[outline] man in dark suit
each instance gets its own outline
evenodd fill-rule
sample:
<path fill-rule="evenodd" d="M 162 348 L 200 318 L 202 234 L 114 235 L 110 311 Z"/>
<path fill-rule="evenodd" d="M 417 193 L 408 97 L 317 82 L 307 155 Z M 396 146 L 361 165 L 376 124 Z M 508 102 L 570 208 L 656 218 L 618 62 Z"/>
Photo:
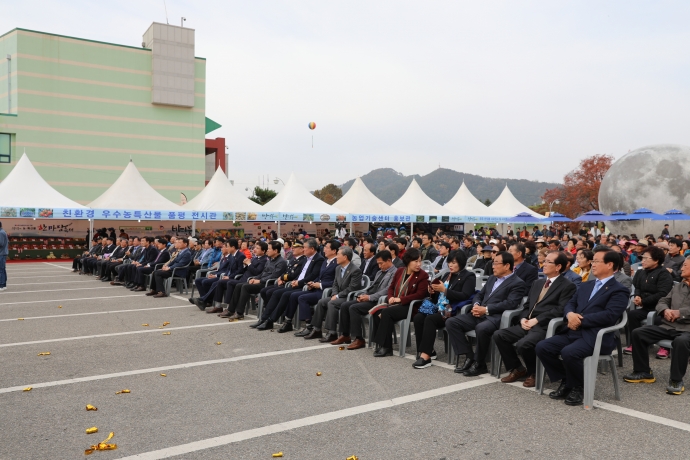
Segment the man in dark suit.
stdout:
<path fill-rule="evenodd" d="M 515 243 L 510 246 L 509 251 L 513 257 L 514 261 L 514 273 L 525 282 L 527 291 L 528 292 L 532 285 L 538 278 L 538 269 L 525 261 L 526 249 L 524 244 L 520 243 Z"/>
<path fill-rule="evenodd" d="M 194 298 L 190 298 L 190 302 L 198 306 L 202 311 L 211 306 L 211 304 L 217 283 L 222 280 L 227 279 L 232 279 L 236 275 L 242 273 L 245 256 L 239 249 L 239 244 L 237 239 L 231 238 L 224 242 L 222 250 L 222 256 L 217 270 L 209 272 L 205 278 L 196 278 L 195 283 L 196 287 L 199 292 L 199 297 Z"/>
<path fill-rule="evenodd" d="M 459 314 L 445 321 L 450 342 L 454 349 L 457 356 L 465 355 L 466 359 L 463 364 L 455 369 L 455 373 L 462 373 L 466 376 L 475 376 L 489 372 L 486 365 L 486 356 L 489 350 L 492 335 L 498 330 L 503 312 L 507 310 L 514 310 L 518 308 L 527 289 L 524 281 L 513 274 L 513 267 L 514 259 L 510 253 L 503 251 L 497 253 L 493 261 L 494 274 L 488 280 L 482 289 L 475 297 L 472 309 L 465 314 Z M 477 345 L 474 354 L 465 334 L 473 329 L 476 333 Z"/>
<path fill-rule="evenodd" d="M 172 255 L 170 261 L 164 265 L 161 269 L 154 271 L 151 286 L 151 291 L 145 295 L 157 298 L 167 297 L 164 286 L 165 280 L 173 276 L 173 270 L 175 270 L 175 275 L 182 278 L 186 277 L 188 267 L 192 262 L 192 253 L 188 248 L 189 242 L 187 238 L 183 237 L 176 237 L 175 245 L 177 252 Z"/>
<path fill-rule="evenodd" d="M 520 317 L 520 324 L 495 332 L 493 336 L 496 345 L 510 374 L 500 380 L 505 383 L 511 383 L 527 376 L 523 386 L 528 387 L 535 387 L 536 359 L 535 348 L 537 343 L 545 339 L 548 325 L 551 319 L 562 317 L 565 305 L 572 297 L 576 290 L 576 286 L 561 275 L 566 271 L 568 263 L 564 252 L 553 251 L 547 254 L 543 267 L 543 272 L 548 278 L 535 281 L 530 290 L 526 307 Z M 520 361 L 518 354 L 523 356 L 525 367 Z"/>
<path fill-rule="evenodd" d="M 304 243 L 304 252 L 302 256 L 303 261 L 300 266 L 300 271 L 293 280 L 286 284 L 286 288 L 275 293 L 265 305 L 257 329 L 262 330 L 270 329 L 291 304 L 297 305 L 298 299 L 303 293 L 306 294 L 302 289 L 309 283 L 315 281 L 319 276 L 321 268 L 325 259 L 318 251 L 319 244 L 315 238 L 308 238 Z M 285 320 L 282 326 L 277 332 L 281 333 L 292 331 L 292 316 L 286 316 Z"/>
<path fill-rule="evenodd" d="M 334 345 L 350 344 L 346 349 L 351 350 L 362 348 L 366 345 L 363 337 L 362 322 L 362 317 L 368 314 L 368 311 L 376 305 L 381 297 L 385 297 L 397 269 L 393 264 L 391 258 L 391 253 L 385 249 L 377 253 L 375 257 L 377 263 L 380 269 L 376 274 L 369 288 L 363 293 L 357 296 L 355 300 L 346 301 L 340 307 L 340 312 L 339 317 L 340 321 L 341 335 L 337 340 L 330 342 Z M 355 338 L 353 343 L 351 337 Z"/>
<path fill-rule="evenodd" d="M 422 255 L 422 261 L 434 262 L 439 255 L 439 253 L 436 249 L 433 244 L 433 236 L 431 233 L 427 233 L 422 236 L 422 243 L 419 249 Z"/>
<path fill-rule="evenodd" d="M 115 267 L 114 274 L 114 280 L 110 282 L 113 285 L 122 285 L 125 278 L 126 268 L 130 265 L 138 260 L 141 256 L 143 254 L 144 248 L 142 244 L 142 238 L 136 237 L 132 237 L 132 242 L 130 247 L 123 258 L 123 263 Z"/>
<path fill-rule="evenodd" d="M 213 306 L 206 308 L 206 313 L 214 313 L 223 314 L 227 308 L 223 309 L 223 304 L 227 305 L 231 300 L 235 286 L 245 283 L 252 277 L 260 275 L 263 271 L 268 260 L 266 253 L 269 245 L 263 241 L 258 241 L 253 247 L 253 252 L 254 256 L 251 258 L 246 258 L 242 261 L 243 267 L 243 273 L 241 278 L 237 280 L 232 277 L 228 277 L 228 279 L 222 279 L 217 282 L 213 300 Z"/>
<path fill-rule="evenodd" d="M 335 278 L 335 272 L 338 265 L 336 259 L 338 251 L 341 246 L 337 240 L 331 240 L 326 242 L 323 248 L 323 254 L 325 259 L 322 265 L 317 279 L 306 284 L 307 290 L 302 292 L 294 298 L 291 299 L 285 314 L 286 318 L 292 318 L 299 307 L 299 320 L 305 321 L 306 325 L 302 330 L 295 333 L 294 336 L 303 337 L 309 335 L 312 331 L 311 319 L 312 317 L 312 306 L 322 299 L 324 290 L 333 286 Z"/>
<path fill-rule="evenodd" d="M 379 270 L 379 267 L 376 261 L 375 254 L 375 245 L 371 243 L 365 243 L 363 246 L 363 252 L 362 263 L 360 267 L 362 274 L 367 276 L 369 280 L 373 280 L 376 274 Z"/>
<path fill-rule="evenodd" d="M 97 264 L 98 270 L 98 275 L 97 279 L 106 282 L 110 282 L 111 273 L 114 273 L 116 267 L 122 264 L 128 249 L 128 240 L 125 238 L 118 238 L 118 245 L 108 259 L 101 261 Z"/>
<path fill-rule="evenodd" d="M 399 255 L 400 251 L 399 245 L 397 243 L 393 242 L 388 245 L 387 248 L 391 254 L 392 258 L 392 262 L 395 268 L 400 268 L 404 266 L 404 265 Z"/>
<path fill-rule="evenodd" d="M 155 243 L 147 248 L 146 257 L 146 261 L 139 266 L 135 267 L 136 273 L 134 277 L 134 285 L 130 290 L 138 292 L 144 291 L 147 289 L 144 285 L 144 277 L 152 273 L 157 265 L 167 263 L 170 259 L 170 253 L 166 250 L 167 246 L 167 239 L 160 237 L 155 240 Z"/>
<path fill-rule="evenodd" d="M 114 251 L 116 246 L 111 238 L 107 237 L 102 240 L 102 244 L 100 248 L 95 251 L 94 257 L 90 257 L 84 260 L 84 271 L 87 275 L 92 276 L 95 272 L 97 268 L 97 264 L 103 260 L 105 254 L 110 254 Z"/>
<path fill-rule="evenodd" d="M 85 260 L 90 257 L 94 255 L 97 250 L 101 245 L 102 238 L 99 235 L 92 240 L 92 244 L 91 248 L 87 251 L 83 252 L 82 255 L 75 257 L 73 261 L 72 271 L 77 272 L 81 269 Z"/>
<path fill-rule="evenodd" d="M 282 244 L 278 241 L 270 241 L 266 254 L 269 259 L 265 265 L 264 269 L 259 276 L 251 278 L 247 282 L 235 286 L 227 311 L 220 316 L 232 320 L 243 320 L 245 307 L 249 299 L 251 294 L 259 294 L 261 290 L 265 287 L 269 279 L 278 279 L 287 271 L 287 261 L 281 256 Z"/>
<path fill-rule="evenodd" d="M 338 265 L 335 270 L 335 277 L 330 298 L 324 298 L 318 301 L 315 308 L 315 312 L 311 323 L 313 328 L 312 332 L 308 335 L 304 337 L 306 340 L 317 339 L 324 343 L 333 341 L 337 339 L 337 335 L 336 331 L 339 311 L 340 307 L 346 300 L 348 294 L 362 288 L 362 272 L 352 262 L 354 251 L 349 247 L 341 247 L 336 257 Z M 324 337 L 321 330 L 321 325 L 325 315 L 325 327 L 330 333 Z"/>
<path fill-rule="evenodd" d="M 548 395 L 553 399 L 565 399 L 566 405 L 581 405 L 583 401 L 584 358 L 592 355 L 598 331 L 603 328 L 613 326 L 621 317 L 627 307 L 630 291 L 614 279 L 614 273 L 620 269 L 621 258 L 617 253 L 606 247 L 600 247 L 595 250 L 591 273 L 597 279 L 582 283 L 575 294 L 564 308 L 565 327 L 561 328 L 556 335 L 537 344 L 536 353 L 552 381 L 561 381 L 559 388 Z M 608 354 L 615 348 L 614 334 L 608 334 L 603 337 L 601 345 L 601 354 Z"/>

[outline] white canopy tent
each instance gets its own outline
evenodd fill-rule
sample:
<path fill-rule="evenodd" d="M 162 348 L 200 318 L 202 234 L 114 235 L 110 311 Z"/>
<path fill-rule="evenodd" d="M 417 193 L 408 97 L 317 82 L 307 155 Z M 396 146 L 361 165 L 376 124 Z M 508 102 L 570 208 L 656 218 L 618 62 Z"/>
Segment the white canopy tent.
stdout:
<path fill-rule="evenodd" d="M 219 167 L 205 188 L 194 198 L 181 207 L 185 209 L 197 211 L 260 211 L 264 208 L 259 204 L 249 199 L 239 192 L 235 188 L 229 181 L 222 169 Z"/>
<path fill-rule="evenodd" d="M 512 217 L 524 212 L 538 218 L 544 218 L 545 216 L 535 212 L 530 209 L 517 200 L 509 189 L 507 185 L 506 185 L 500 196 L 488 208 L 490 214 L 494 216 L 503 216 Z"/>
<path fill-rule="evenodd" d="M 89 204 L 89 207 L 96 209 L 101 209 L 131 207 L 140 210 L 157 210 L 174 211 L 183 210 L 180 206 L 167 199 L 151 187 L 141 175 L 131 159 L 126 168 L 115 182 L 101 195 Z"/>
<path fill-rule="evenodd" d="M 469 190 L 464 181 L 454 196 L 443 206 L 448 214 L 464 216 L 473 216 L 482 217 L 491 215 L 488 207 L 476 198 Z"/>
<path fill-rule="evenodd" d="M 394 215 L 405 214 L 387 204 L 374 195 L 366 186 L 360 177 L 357 177 L 351 187 L 346 194 L 337 201 L 334 205 L 347 212 L 353 214 L 358 213 L 365 214 Z M 350 222 L 350 233 L 352 233 L 352 222 Z"/>
<path fill-rule="evenodd" d="M 57 208 L 88 209 L 88 208 L 66 197 L 49 185 L 37 171 L 26 154 L 24 153 L 13 169 L 0 184 L 0 207 Z"/>
<path fill-rule="evenodd" d="M 394 203 L 391 206 L 405 213 L 417 215 L 447 215 L 448 211 L 441 205 L 426 195 L 418 184 L 414 178 L 405 193 Z"/>

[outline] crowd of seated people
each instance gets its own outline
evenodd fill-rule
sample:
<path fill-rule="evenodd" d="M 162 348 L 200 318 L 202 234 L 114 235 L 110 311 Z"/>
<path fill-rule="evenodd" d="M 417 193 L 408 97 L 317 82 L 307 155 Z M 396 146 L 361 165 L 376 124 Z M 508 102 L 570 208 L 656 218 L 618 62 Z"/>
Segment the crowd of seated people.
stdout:
<path fill-rule="evenodd" d="M 167 297 L 172 277 L 193 283 L 198 294 L 188 300 L 204 312 L 234 321 L 243 320 L 251 298 L 262 301 L 261 315 L 249 326 L 258 331 L 272 330 L 279 323 L 278 333 L 294 332 L 295 337 L 343 346 L 349 351 L 366 348 L 364 321 L 371 313 L 373 357 L 392 356 L 394 323 L 410 317 L 416 339 L 417 357 L 412 366 L 417 369 L 429 368 L 436 357 L 435 343 L 439 329 L 445 329 L 450 346 L 456 356 L 455 373 L 474 377 L 490 372 L 486 364 L 493 342 L 509 374 L 500 379 L 507 384 L 522 380 L 525 387 L 535 387 L 537 358 L 542 362 L 548 376 L 560 386 L 548 396 L 574 406 L 583 403 L 583 359 L 592 354 L 598 330 L 615 325 L 627 309 L 629 342 L 623 353 L 633 356 L 633 370 L 623 378 L 632 383 L 656 381 L 649 365 L 649 347 L 662 340 L 672 340 L 672 348 L 658 347 L 657 359 L 671 358 L 671 376 L 666 389 L 669 394 L 682 394 L 690 350 L 690 241 L 678 235 L 615 236 L 587 229 L 573 234 L 566 226 L 548 226 L 511 230 L 502 236 L 492 228 L 458 235 L 441 232 L 429 233 L 332 238 L 301 235 L 290 241 L 268 234 L 260 240 L 227 238 L 150 237 L 95 235 L 92 248 L 73 260 L 73 271 L 156 298 Z M 600 353 L 608 354 L 616 347 L 613 334 L 605 335 Z M 564 322 L 553 336 L 546 338 L 549 321 L 561 318 Z M 519 311 L 508 328 L 500 325 L 504 311 Z M 471 331 L 475 344 L 467 338 Z"/>

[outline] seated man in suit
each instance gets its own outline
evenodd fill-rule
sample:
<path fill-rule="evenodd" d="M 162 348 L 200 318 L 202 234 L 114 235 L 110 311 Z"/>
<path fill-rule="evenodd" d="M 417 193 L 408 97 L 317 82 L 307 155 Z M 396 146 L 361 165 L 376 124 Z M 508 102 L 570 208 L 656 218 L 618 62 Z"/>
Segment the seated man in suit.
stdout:
<path fill-rule="evenodd" d="M 214 271 L 208 272 L 207 276 L 195 279 L 195 284 L 199 293 L 198 297 L 189 299 L 190 303 L 195 304 L 202 311 L 211 306 L 211 304 L 217 283 L 221 280 L 233 279 L 235 275 L 243 273 L 243 261 L 245 258 L 244 254 L 239 250 L 239 244 L 237 239 L 231 238 L 224 242 L 222 250 L 222 256 L 218 268 Z"/>
<path fill-rule="evenodd" d="M 312 306 L 322 299 L 324 290 L 330 288 L 333 284 L 335 277 L 335 271 L 337 266 L 336 257 L 338 251 L 341 246 L 337 240 L 331 240 L 326 242 L 323 248 L 323 262 L 321 263 L 318 275 L 313 281 L 309 281 L 305 283 L 307 290 L 292 293 L 285 311 L 285 319 L 286 323 L 290 322 L 289 327 L 284 324 L 278 332 L 281 333 L 287 332 L 292 329 L 291 320 L 299 308 L 299 315 L 298 319 L 307 323 L 303 329 L 295 333 L 295 336 L 302 337 L 309 335 L 312 331 L 311 321 L 312 315 Z M 280 304 L 273 314 L 276 319 L 281 316 Z"/>
<path fill-rule="evenodd" d="M 595 250 L 592 262 L 591 274 L 596 280 L 584 281 L 564 309 L 565 326 L 560 329 L 556 335 L 537 344 L 536 353 L 552 381 L 561 381 L 559 388 L 548 395 L 553 399 L 565 399 L 566 405 L 579 405 L 583 403 L 584 358 L 592 355 L 598 330 L 615 325 L 627 307 L 630 291 L 615 280 L 614 274 L 619 268 L 620 258 L 617 253 L 606 247 L 601 247 Z M 601 354 L 609 354 L 615 347 L 614 337 L 612 333 L 604 336 L 601 346 Z"/>
<path fill-rule="evenodd" d="M 400 256 L 399 257 L 400 250 L 399 245 L 395 242 L 388 244 L 387 248 L 391 254 L 393 264 L 396 269 L 405 266 Z"/>
<path fill-rule="evenodd" d="M 348 237 L 343 240 L 343 246 L 349 247 L 353 252 L 352 263 L 359 269 L 362 263 L 361 258 L 356 251 L 358 244 L 357 240 L 352 237 Z"/>
<path fill-rule="evenodd" d="M 439 255 L 435 258 L 432 264 L 433 265 L 434 273 L 438 273 L 444 269 L 448 269 L 447 259 L 450 251 L 450 244 L 446 242 L 440 242 L 438 246 Z"/>
<path fill-rule="evenodd" d="M 122 285 L 126 273 L 125 269 L 140 258 L 143 253 L 144 249 L 142 245 L 142 239 L 136 236 L 131 238 L 131 245 L 125 254 L 122 264 L 117 265 L 114 269 L 114 280 L 109 284 L 114 285 Z"/>
<path fill-rule="evenodd" d="M 358 290 L 362 288 L 362 272 L 352 262 L 354 251 L 349 247 L 345 246 L 340 248 L 337 254 L 336 259 L 338 266 L 335 271 L 336 273 L 330 297 L 319 300 L 315 308 L 315 312 L 311 323 L 313 328 L 312 332 L 308 335 L 303 337 L 307 340 L 318 339 L 322 342 L 330 342 L 337 339 L 337 335 L 336 330 L 340 306 L 346 301 L 348 293 Z M 321 325 L 325 315 L 326 322 L 325 327 L 331 332 L 324 338 L 321 329 Z"/>
<path fill-rule="evenodd" d="M 250 258 L 246 258 L 242 261 L 243 267 L 242 277 L 238 279 L 231 278 L 219 280 L 216 286 L 212 306 L 206 308 L 206 314 L 218 313 L 218 316 L 227 313 L 227 306 L 231 301 L 235 286 L 245 283 L 252 277 L 261 275 L 265 267 L 268 260 L 266 253 L 268 249 L 268 244 L 263 241 L 259 241 L 255 243 L 252 249 L 254 256 Z M 225 316 L 228 317 L 233 315 L 231 314 Z"/>
<path fill-rule="evenodd" d="M 192 262 L 192 255 L 188 247 L 189 243 L 187 238 L 183 237 L 176 237 L 175 246 L 177 250 L 171 257 L 169 261 L 160 269 L 153 272 L 153 278 L 151 284 L 151 291 L 145 295 L 157 298 L 167 297 L 164 285 L 166 279 L 173 276 L 173 270 L 177 269 L 174 274 L 180 277 L 186 277 L 187 267 Z"/>
<path fill-rule="evenodd" d="M 686 258 L 680 268 L 681 282 L 673 286 L 670 292 L 657 303 L 656 310 L 661 318 L 661 323 L 639 327 L 632 332 L 633 372 L 623 377 L 626 382 L 633 383 L 652 383 L 656 380 L 649 366 L 649 346 L 661 340 L 671 340 L 673 346 L 671 355 L 670 376 L 666 390 L 668 394 L 679 395 L 685 390 L 683 378 L 686 372 L 690 355 L 690 259 Z"/>
<path fill-rule="evenodd" d="M 357 296 L 355 300 L 346 301 L 340 306 L 339 315 L 341 332 L 341 336 L 336 340 L 330 343 L 334 345 L 350 344 L 346 349 L 351 350 L 362 348 L 366 345 L 363 336 L 362 321 L 362 317 L 367 315 L 369 310 L 377 304 L 380 298 L 386 296 L 390 285 L 397 269 L 393 264 L 391 253 L 387 250 L 383 250 L 374 255 L 380 270 L 376 274 L 369 288 L 363 293 Z M 351 337 L 356 339 L 352 342 Z"/>
<path fill-rule="evenodd" d="M 108 237 L 104 237 L 101 242 L 100 246 L 93 255 L 88 257 L 83 261 L 84 273 L 89 276 L 93 275 L 96 269 L 98 262 L 100 262 L 105 254 L 111 254 L 115 247 L 113 240 Z"/>
<path fill-rule="evenodd" d="M 503 312 L 507 310 L 514 310 L 518 308 L 527 290 L 524 282 L 520 277 L 514 276 L 513 267 L 514 259 L 510 253 L 503 251 L 497 253 L 493 261 L 494 274 L 489 278 L 483 288 L 475 297 L 472 309 L 465 314 L 459 314 L 446 320 L 446 328 L 450 342 L 457 356 L 465 355 L 466 359 L 462 365 L 456 367 L 455 372 L 462 373 L 466 376 L 475 376 L 487 373 L 486 358 L 490 345 L 491 337 L 499 328 Z M 476 333 L 477 346 L 474 353 L 465 334 L 473 329 Z"/>
<path fill-rule="evenodd" d="M 525 258 L 526 254 L 526 248 L 524 244 L 520 243 L 514 243 L 509 247 L 509 251 L 513 257 L 514 261 L 514 273 L 524 281 L 528 292 L 534 282 L 538 277 L 538 269 L 532 265 L 526 262 Z"/>
<path fill-rule="evenodd" d="M 75 257 L 73 261 L 72 272 L 78 272 L 82 268 L 84 260 L 88 258 L 93 256 L 97 250 L 101 245 L 102 237 L 96 235 L 93 239 L 91 248 L 87 251 L 85 251 L 79 256 Z"/>
<path fill-rule="evenodd" d="M 108 259 L 101 261 L 97 264 L 98 270 L 98 277 L 95 279 L 105 282 L 110 282 L 110 277 L 111 273 L 114 273 L 115 267 L 123 263 L 126 254 L 128 250 L 128 239 L 124 238 L 118 238 L 118 245 Z"/>
<path fill-rule="evenodd" d="M 535 387 L 536 359 L 535 348 L 537 343 L 545 339 L 548 325 L 552 318 L 562 318 L 564 307 L 576 292 L 576 286 L 561 275 L 566 271 L 567 259 L 562 251 L 553 251 L 547 254 L 543 267 L 543 272 L 548 278 L 535 281 L 529 293 L 527 304 L 520 317 L 520 324 L 496 331 L 493 336 L 496 345 L 510 374 L 500 380 L 505 383 L 511 383 L 527 376 L 523 386 L 528 387 Z M 521 364 L 518 354 L 522 355 L 525 365 Z"/>
<path fill-rule="evenodd" d="M 281 256 L 282 244 L 278 241 L 271 241 L 268 245 L 267 253 L 268 259 L 262 272 L 259 276 L 247 280 L 247 282 L 236 285 L 226 311 L 219 317 L 228 318 L 232 321 L 244 319 L 244 314 L 245 306 L 249 300 L 251 294 L 258 294 L 266 285 L 268 279 L 278 279 L 287 271 L 287 261 Z"/>
<path fill-rule="evenodd" d="M 578 274 L 571 270 L 571 268 L 575 261 L 575 256 L 571 253 L 564 251 L 564 253 L 568 261 L 567 269 L 563 274 L 563 276 L 574 284 L 579 287 L 582 282 L 582 278 Z"/>
<path fill-rule="evenodd" d="M 162 237 L 157 237 L 155 241 L 154 245 L 150 245 L 147 251 L 147 261 L 136 267 L 135 268 L 136 272 L 134 276 L 134 285 L 130 290 L 138 292 L 146 291 L 145 282 L 145 276 L 153 273 L 157 265 L 167 263 L 170 259 L 170 253 L 166 250 L 168 241 Z M 153 250 L 151 250 L 151 246 L 153 246 Z"/>
<path fill-rule="evenodd" d="M 278 321 L 283 312 L 287 310 L 290 304 L 296 305 L 300 296 L 307 293 L 301 289 L 308 284 L 316 280 L 320 273 L 322 265 L 325 259 L 322 255 L 318 253 L 318 241 L 312 237 L 303 242 L 294 242 L 293 251 L 298 250 L 303 251 L 302 260 L 298 265 L 299 271 L 292 279 L 285 283 L 285 288 L 280 290 L 276 291 L 265 305 L 259 322 L 251 326 L 261 330 L 266 330 L 272 328 L 274 322 Z M 285 320 L 282 326 L 277 332 L 281 333 L 292 331 L 292 316 L 286 316 Z M 291 313 L 294 315 L 294 308 Z"/>
<path fill-rule="evenodd" d="M 437 251 L 433 244 L 433 235 L 430 233 L 426 233 L 422 235 L 422 240 L 421 245 L 419 249 L 422 255 L 422 261 L 434 262 L 439 255 L 439 251 Z"/>
<path fill-rule="evenodd" d="M 379 269 L 379 267 L 377 263 L 375 257 L 376 246 L 372 243 L 366 242 L 363 246 L 362 259 L 362 263 L 360 267 L 362 274 L 367 276 L 369 280 L 373 280 L 375 276 Z"/>

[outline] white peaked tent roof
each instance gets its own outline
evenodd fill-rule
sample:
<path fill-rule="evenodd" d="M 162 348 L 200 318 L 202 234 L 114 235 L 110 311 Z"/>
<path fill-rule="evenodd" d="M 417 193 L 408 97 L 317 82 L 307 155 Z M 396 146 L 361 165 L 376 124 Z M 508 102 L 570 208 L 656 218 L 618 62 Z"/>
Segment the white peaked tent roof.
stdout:
<path fill-rule="evenodd" d="M 64 196 L 48 184 L 37 171 L 25 153 L 24 153 L 13 169 L 0 184 L 0 206 L 5 207 L 70 208 L 86 209 L 86 207 Z"/>
<path fill-rule="evenodd" d="M 506 185 L 500 196 L 489 207 L 490 214 L 494 216 L 505 216 L 512 217 L 524 212 L 538 218 L 544 218 L 544 216 L 533 211 L 517 200 L 509 189 L 507 185 Z"/>
<path fill-rule="evenodd" d="M 249 199 L 239 192 L 235 188 L 229 181 L 222 169 L 219 167 L 205 188 L 194 198 L 181 207 L 187 209 L 197 211 L 260 211 L 264 208 L 259 204 Z"/>
<path fill-rule="evenodd" d="M 489 216 L 490 212 L 488 207 L 477 199 L 469 190 L 463 180 L 463 182 L 456 194 L 443 206 L 447 211 L 448 213 L 463 216 Z"/>
<path fill-rule="evenodd" d="M 268 212 L 291 212 L 314 213 L 346 214 L 346 212 L 328 204 L 317 198 L 301 185 L 293 172 L 284 187 L 272 200 L 262 206 L 261 211 Z"/>
<path fill-rule="evenodd" d="M 381 200 L 372 193 L 365 185 L 361 178 L 357 177 L 348 192 L 339 200 L 333 205 L 349 213 L 374 214 L 401 214 L 402 212 L 392 207 Z"/>
<path fill-rule="evenodd" d="M 111 208 L 145 210 L 183 210 L 180 206 L 167 199 L 151 187 L 141 175 L 131 159 L 126 168 L 115 182 L 101 195 L 89 204 L 89 207 L 97 209 L 106 209 Z"/>
<path fill-rule="evenodd" d="M 396 202 L 391 205 L 394 208 L 406 213 L 418 215 L 448 215 L 448 210 L 427 196 L 418 184 L 414 178 L 407 190 Z"/>

